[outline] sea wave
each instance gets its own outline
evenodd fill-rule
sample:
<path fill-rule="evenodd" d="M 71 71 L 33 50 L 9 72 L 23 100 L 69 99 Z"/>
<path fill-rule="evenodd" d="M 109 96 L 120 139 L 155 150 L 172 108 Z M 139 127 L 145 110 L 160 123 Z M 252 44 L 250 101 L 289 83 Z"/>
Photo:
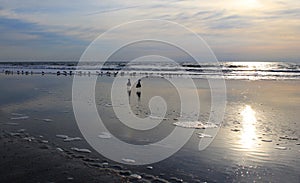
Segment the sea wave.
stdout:
<path fill-rule="evenodd" d="M 60 73 L 65 74 L 86 74 L 111 75 L 116 76 L 117 74 L 126 75 L 136 75 L 157 76 L 169 75 L 170 76 L 188 76 L 194 78 L 214 78 L 237 79 L 260 80 L 271 80 L 300 79 L 300 63 L 276 62 L 230 62 L 208 63 L 194 63 L 190 62 L 172 63 L 168 63 L 156 61 L 140 62 L 120 62 L 114 61 L 99 64 L 95 62 L 86 62 L 78 64 L 77 62 L 4 62 L 0 63 L 0 72 L 8 74 L 35 74 L 39 73 L 48 74 L 56 74 Z"/>

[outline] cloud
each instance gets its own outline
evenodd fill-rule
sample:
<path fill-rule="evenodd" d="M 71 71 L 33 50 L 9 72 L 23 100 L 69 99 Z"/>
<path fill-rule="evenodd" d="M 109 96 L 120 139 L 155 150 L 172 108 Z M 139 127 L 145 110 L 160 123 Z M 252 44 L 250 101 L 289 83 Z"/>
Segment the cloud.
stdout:
<path fill-rule="evenodd" d="M 88 43 L 76 38 L 63 35 L 51 32 L 49 32 L 42 27 L 37 24 L 23 21 L 16 19 L 12 19 L 0 18 L 0 22 L 1 26 L 0 31 L 1 32 L 0 37 L 1 46 L 0 53 L 1 57 L 0 60 L 12 60 L 16 59 L 18 60 L 39 59 L 54 58 L 58 59 L 57 56 L 61 55 L 61 59 L 64 59 L 77 57 L 81 54 L 74 55 L 76 51 L 80 53 L 83 48 L 88 45 Z M 67 56 L 68 53 L 72 55 Z"/>
<path fill-rule="evenodd" d="M 296 0 L 277 1 L 267 0 L 261 1 L 257 0 L 257 4 L 248 5 L 236 0 L 218 1 L 201 1 L 203 2 L 188 0 L 184 1 L 180 0 L 156 0 L 143 2 L 132 0 L 119 1 L 117 0 L 105 0 L 101 1 L 87 0 L 83 2 L 79 0 L 75 0 L 71 2 L 66 0 L 56 1 L 49 1 L 29 0 L 22 2 L 15 0 L 3 1 L 0 6 L 0 39 L 2 47 L 10 48 L 10 51 L 0 51 L 0 59 L 10 58 L 14 57 L 13 50 L 20 50 L 28 45 L 39 50 L 31 53 L 42 57 L 43 53 L 47 57 L 53 53 L 59 51 L 54 45 L 59 45 L 61 49 L 69 50 L 63 55 L 66 59 L 68 52 L 71 59 L 78 56 L 77 52 L 81 53 L 90 42 L 102 33 L 119 24 L 130 21 L 140 19 L 161 19 L 173 21 L 184 25 L 203 36 L 208 41 L 212 48 L 216 49 L 219 54 L 218 58 L 227 57 L 229 52 L 233 55 L 245 55 L 246 60 L 249 56 L 247 49 L 258 51 L 263 45 L 268 50 L 264 57 L 273 57 L 272 50 L 280 50 L 288 59 L 290 55 L 296 55 L 300 56 L 294 47 L 299 47 L 300 42 L 299 38 L 300 28 L 299 24 L 300 14 L 300 3 Z M 141 32 L 148 32 L 147 27 L 143 27 Z M 170 34 L 176 35 L 176 32 L 170 31 Z M 124 36 L 131 33 L 123 32 Z M 25 56 L 29 58 L 28 54 L 21 53 Z M 117 41 L 112 38 L 111 42 Z"/>
<path fill-rule="evenodd" d="M 128 7 L 122 7 L 110 9 L 100 11 L 89 13 L 86 15 L 91 15 L 100 14 L 114 12 L 125 10 L 136 8 L 140 7 L 142 6 L 130 6 Z"/>

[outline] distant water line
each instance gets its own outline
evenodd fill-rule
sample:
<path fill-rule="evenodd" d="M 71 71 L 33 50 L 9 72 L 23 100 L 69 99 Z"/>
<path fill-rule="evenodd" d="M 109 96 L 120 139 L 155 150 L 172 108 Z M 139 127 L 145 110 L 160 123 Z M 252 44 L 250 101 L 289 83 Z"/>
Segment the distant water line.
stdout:
<path fill-rule="evenodd" d="M 156 76 L 190 76 L 193 78 L 221 78 L 237 80 L 291 80 L 300 79 L 300 63 L 276 62 L 231 62 L 209 63 L 200 63 L 202 64 L 187 62 L 182 62 L 178 65 L 158 61 L 138 62 L 133 63 L 112 61 L 114 62 L 106 62 L 101 69 L 96 62 L 85 62 L 77 66 L 77 62 L 4 62 L 0 63 L 0 72 L 7 74 L 33 74 L 43 73 L 48 74 L 63 74 L 67 75 L 78 74 L 83 74 L 87 75 L 91 74 L 116 76 L 117 74 L 135 76 L 135 75 Z"/>

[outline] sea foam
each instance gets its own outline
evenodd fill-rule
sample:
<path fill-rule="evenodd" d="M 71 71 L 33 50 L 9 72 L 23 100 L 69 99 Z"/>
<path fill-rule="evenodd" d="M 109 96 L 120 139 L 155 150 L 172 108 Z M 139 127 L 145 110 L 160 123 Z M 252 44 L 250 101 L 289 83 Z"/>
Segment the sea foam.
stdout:
<path fill-rule="evenodd" d="M 213 128 L 217 128 L 218 126 L 212 123 L 203 123 L 199 121 L 192 121 L 188 122 L 178 122 L 172 123 L 176 126 L 177 126 L 185 128 L 189 128 L 202 129 Z"/>

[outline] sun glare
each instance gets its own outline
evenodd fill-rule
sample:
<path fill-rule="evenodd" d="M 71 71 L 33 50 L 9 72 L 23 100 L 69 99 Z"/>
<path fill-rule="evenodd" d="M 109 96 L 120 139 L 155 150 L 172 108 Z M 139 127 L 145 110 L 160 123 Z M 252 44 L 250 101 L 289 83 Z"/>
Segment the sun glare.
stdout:
<path fill-rule="evenodd" d="M 243 147 L 248 149 L 253 147 L 256 137 L 256 129 L 255 125 L 257 121 L 255 115 L 255 111 L 248 105 L 247 104 L 241 113 L 243 120 L 243 124 L 242 122 L 243 128 L 241 136 L 241 143 Z"/>
<path fill-rule="evenodd" d="M 264 70 L 269 69 L 273 66 L 271 62 L 238 62 L 238 66 L 239 65 L 243 67 L 248 70 L 256 70 L 256 69 L 260 70 Z"/>

